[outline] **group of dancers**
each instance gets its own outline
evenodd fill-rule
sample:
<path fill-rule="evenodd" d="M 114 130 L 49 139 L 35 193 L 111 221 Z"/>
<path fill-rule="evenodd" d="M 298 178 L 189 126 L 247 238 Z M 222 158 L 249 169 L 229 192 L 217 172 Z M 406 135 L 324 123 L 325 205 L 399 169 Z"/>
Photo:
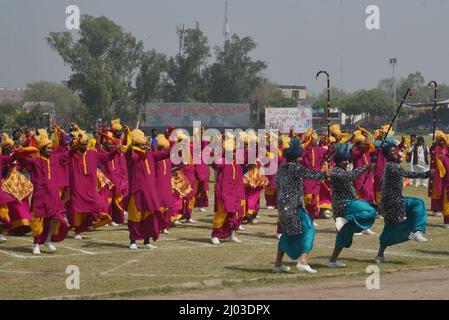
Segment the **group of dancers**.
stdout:
<path fill-rule="evenodd" d="M 208 193 L 211 166 L 215 174 L 214 211 L 210 240 L 213 245 L 218 245 L 225 239 L 238 243 L 237 232 L 244 229 L 243 223 L 255 223 L 260 209 L 260 200 L 264 192 L 267 208 L 279 210 L 277 230 L 279 241 L 277 258 L 272 272 L 286 272 L 289 268 L 281 263 L 285 252 L 293 260 L 298 259 L 297 270 L 316 272 L 309 266 L 307 258 L 313 247 L 316 219 L 332 212 L 337 232 L 335 247 L 328 267 L 345 267 L 337 259 L 342 250 L 351 246 L 353 235 L 362 232 L 374 234 L 370 229 L 378 215 L 384 217 L 385 227 L 380 237 L 380 248 L 375 262 L 383 262 L 385 248 L 409 240 L 425 242 L 426 212 L 424 203 L 421 199 L 402 197 L 404 178 L 419 179 L 431 178 L 429 193 L 432 198 L 432 209 L 443 211 L 445 223 L 449 225 L 449 206 L 447 195 L 449 179 L 448 136 L 438 130 L 436 143 L 431 147 L 431 170 L 421 172 L 404 170 L 401 165 L 402 151 L 411 146 L 393 139 L 393 134 L 386 136 L 389 126 L 382 126 L 373 134 L 361 127 L 352 134 L 341 132 L 339 125 L 331 126 L 331 136 L 319 135 L 311 129 L 301 135 L 292 131 L 286 136 L 268 131 L 264 137 L 269 151 L 262 156 L 276 160 L 278 169 L 270 173 L 258 153 L 255 163 L 237 161 L 239 151 L 246 160 L 251 148 L 257 149 L 260 137 L 254 132 L 239 132 L 238 137 L 229 133 L 216 137 L 221 145 L 221 153 L 202 137 L 204 130 L 194 130 L 192 138 L 171 126 L 161 135 L 154 130 L 149 138 L 139 129 L 132 130 L 115 119 L 109 127 L 102 126 L 90 137 L 74 123 L 67 131 L 55 124 L 48 132 L 43 129 L 29 131 L 24 135 L 21 130 L 15 130 L 10 138 L 5 132 L 2 138 L 0 164 L 3 170 L 0 192 L 0 242 L 5 241 L 4 231 L 21 235 L 32 232 L 34 239 L 33 254 L 39 255 L 43 244 L 48 251 L 56 251 L 55 243 L 65 240 L 70 229 L 74 231 L 74 238 L 81 241 L 83 232 L 127 223 L 131 250 L 138 249 L 137 241 L 143 240 L 144 249 L 154 250 L 160 234 L 183 223 L 195 223 L 191 214 L 195 207 L 204 212 L 209 205 Z M 192 157 L 193 141 L 198 142 L 202 152 L 224 161 L 216 161 L 210 165 L 203 161 L 195 162 Z M 188 156 L 180 163 L 173 161 L 173 157 L 181 154 L 185 157 L 185 147 L 176 149 L 179 143 L 187 146 Z M 242 142 L 243 148 L 236 147 Z"/>

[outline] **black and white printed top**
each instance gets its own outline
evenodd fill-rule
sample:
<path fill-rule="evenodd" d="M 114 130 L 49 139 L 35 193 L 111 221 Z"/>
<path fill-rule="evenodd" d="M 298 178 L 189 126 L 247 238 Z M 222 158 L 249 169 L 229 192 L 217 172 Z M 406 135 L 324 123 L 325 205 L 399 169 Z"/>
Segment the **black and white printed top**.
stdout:
<path fill-rule="evenodd" d="M 333 214 L 334 218 L 340 217 L 344 217 L 347 211 L 346 204 L 347 200 L 356 200 L 356 195 L 354 187 L 353 182 L 365 172 L 368 167 L 366 165 L 354 170 L 349 172 L 342 169 L 343 168 L 335 167 L 333 170 L 330 179 L 330 184 L 332 191 L 332 206 Z"/>
<path fill-rule="evenodd" d="M 305 211 L 303 185 L 303 180 L 323 180 L 327 178 L 326 172 L 313 171 L 297 163 L 288 162 L 281 165 L 276 175 L 277 201 L 280 223 L 281 223 L 282 231 L 288 235 L 297 235 L 302 233 L 301 226 L 301 220 L 299 214 L 299 209 L 302 207 Z"/>
<path fill-rule="evenodd" d="M 425 172 L 414 172 L 406 170 L 399 164 L 394 162 L 388 161 L 384 169 L 384 174 L 382 184 L 381 202 L 382 214 L 384 217 L 386 223 L 393 224 L 398 224 L 406 220 L 406 216 L 405 207 L 403 199 L 403 177 L 413 178 L 411 179 L 420 178 L 429 178 L 429 171 Z"/>

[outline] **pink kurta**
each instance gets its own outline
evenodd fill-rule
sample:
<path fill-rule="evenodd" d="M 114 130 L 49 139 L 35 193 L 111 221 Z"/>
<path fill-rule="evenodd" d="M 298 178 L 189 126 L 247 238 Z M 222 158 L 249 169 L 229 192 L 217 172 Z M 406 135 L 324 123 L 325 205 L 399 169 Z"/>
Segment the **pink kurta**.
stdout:
<path fill-rule="evenodd" d="M 51 169 L 67 165 L 68 159 L 65 155 L 61 154 L 52 154 L 49 159 L 41 158 L 29 158 L 25 160 L 26 168 L 31 172 L 31 182 L 33 183 L 34 189 L 32 198 L 33 224 L 36 224 L 36 220 L 43 219 L 44 228 L 42 233 L 34 235 L 34 243 L 41 244 L 46 240 L 49 230 L 51 219 L 57 219 L 59 223 L 57 234 L 52 236 L 51 241 L 56 242 L 64 240 L 68 231 L 68 227 L 62 214 L 66 211 L 59 195 L 58 180 L 57 173 Z"/>
<path fill-rule="evenodd" d="M 444 189 L 443 182 L 443 178 L 441 178 L 438 169 L 433 165 L 431 165 L 431 169 L 435 169 L 436 172 L 433 176 L 433 183 L 429 187 L 431 191 L 431 210 L 435 212 L 443 211 L 443 187 Z M 432 159 L 431 163 L 435 163 L 434 159 L 438 156 L 442 158 L 446 157 L 448 153 L 446 147 L 443 148 L 437 145 L 436 145 L 431 155 Z"/>
<path fill-rule="evenodd" d="M 374 177 L 372 173 L 368 173 L 364 173 L 357 179 L 356 179 L 354 183 L 355 189 L 359 198 L 371 203 L 375 203 L 374 184 Z M 366 165 L 370 165 L 370 152 L 368 151 L 363 152 L 357 148 L 353 148 L 352 153 L 352 159 L 354 170 Z M 361 187 L 365 181 L 364 188 Z"/>
<path fill-rule="evenodd" d="M 160 229 L 168 229 L 170 226 L 170 215 L 173 209 L 174 201 L 172 194 L 171 181 L 171 174 L 172 164 L 170 159 L 164 159 L 156 162 L 156 183 L 160 192 L 161 207 L 165 211 L 158 216 L 159 220 L 159 225 Z"/>
<path fill-rule="evenodd" d="M 305 203 L 307 211 L 312 218 L 317 218 L 319 214 L 319 203 L 320 181 L 304 180 L 304 187 Z M 307 168 L 316 171 L 320 171 L 322 162 L 323 163 L 325 154 L 327 153 L 327 149 L 320 147 L 313 147 L 310 145 L 303 150 L 302 157 L 302 164 Z"/>

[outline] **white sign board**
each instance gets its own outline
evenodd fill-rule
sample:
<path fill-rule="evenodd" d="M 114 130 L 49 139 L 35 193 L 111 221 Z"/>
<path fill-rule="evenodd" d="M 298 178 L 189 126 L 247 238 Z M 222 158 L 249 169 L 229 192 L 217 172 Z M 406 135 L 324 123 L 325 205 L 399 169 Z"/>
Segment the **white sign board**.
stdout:
<path fill-rule="evenodd" d="M 269 108 L 265 109 L 265 128 L 268 130 L 276 129 L 283 133 L 289 133 L 292 127 L 296 133 L 303 133 L 307 131 L 307 129 L 312 128 L 312 109 L 305 107 L 297 107 L 295 108 Z"/>

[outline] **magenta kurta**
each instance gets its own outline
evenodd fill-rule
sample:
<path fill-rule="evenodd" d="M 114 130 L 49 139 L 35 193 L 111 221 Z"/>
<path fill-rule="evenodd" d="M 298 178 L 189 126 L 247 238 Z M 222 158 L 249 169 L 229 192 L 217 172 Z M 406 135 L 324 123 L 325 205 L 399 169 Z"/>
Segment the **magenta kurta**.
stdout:
<path fill-rule="evenodd" d="M 68 226 L 63 217 L 63 213 L 66 211 L 59 195 L 57 172 L 51 170 L 54 168 L 67 165 L 68 160 L 66 156 L 61 154 L 52 154 L 49 159 L 43 158 L 28 158 L 25 160 L 26 168 L 31 172 L 31 181 L 34 187 L 31 206 L 33 213 L 33 224 L 36 224 L 36 220 L 43 219 L 43 232 L 39 234 L 34 233 L 34 244 L 42 244 L 46 239 L 48 234 L 51 219 L 57 219 L 59 223 L 57 234 L 52 235 L 51 241 L 56 242 L 64 240 L 68 231 Z"/>
<path fill-rule="evenodd" d="M 111 218 L 107 215 L 108 209 L 108 204 L 106 200 L 102 198 L 97 190 L 97 169 L 99 163 L 104 163 L 111 160 L 115 156 L 116 151 L 106 154 L 101 154 L 95 151 L 88 150 L 83 154 L 73 150 L 69 150 L 66 154 L 68 165 L 69 185 L 70 199 L 67 204 L 67 211 L 72 223 L 75 225 L 76 232 L 83 232 L 91 225 L 97 221 L 109 219 L 109 221 L 100 223 L 99 226 L 109 222 Z M 76 214 L 88 214 L 88 218 L 81 223 L 76 218 Z"/>
<path fill-rule="evenodd" d="M 129 216 L 128 219 L 128 225 L 130 233 L 130 238 L 132 241 L 152 238 L 157 241 L 160 231 L 157 212 L 162 210 L 162 202 L 156 176 L 156 162 L 170 158 L 170 149 L 163 151 L 155 151 L 146 153 L 141 151 L 129 151 L 126 153 L 129 181 L 129 194 L 127 204 L 129 214 L 136 210 L 138 216 L 142 218 L 135 219 Z"/>
<path fill-rule="evenodd" d="M 160 191 L 160 195 L 161 207 L 164 208 L 164 212 L 158 215 L 159 221 L 159 225 L 160 229 L 168 229 L 171 223 L 170 218 L 173 208 L 174 202 L 171 185 L 171 174 L 172 164 L 170 159 L 164 159 L 156 162 L 156 183 Z"/>
<path fill-rule="evenodd" d="M 430 169 L 435 169 L 435 173 L 432 180 L 433 184 L 429 186 L 431 193 L 431 210 L 434 212 L 443 211 L 443 178 L 441 178 L 438 169 L 432 164 Z M 435 160 L 437 156 L 444 158 L 446 157 L 448 153 L 446 147 L 441 147 L 437 144 L 431 154 L 432 159 L 431 163 L 435 163 Z"/>
<path fill-rule="evenodd" d="M 193 207 L 200 208 L 205 208 L 209 206 L 208 195 L 209 186 L 210 170 L 208 165 L 203 161 L 203 157 L 201 157 L 202 164 L 195 164 L 194 167 L 196 181 L 195 188 L 196 186 L 195 199 L 195 206 Z M 202 142 L 202 154 L 209 152 L 210 155 L 210 150 L 208 147 L 206 142 Z"/>
<path fill-rule="evenodd" d="M 266 206 L 268 207 L 272 207 L 277 208 L 277 202 L 276 181 L 276 174 L 277 170 L 276 171 L 274 174 L 266 175 L 268 179 L 269 183 L 267 187 L 265 187 L 265 194 Z M 286 159 L 282 156 L 282 152 L 278 151 L 277 155 L 274 156 L 277 157 L 278 164 L 277 165 L 277 169 L 284 163 L 286 162 Z M 269 163 L 264 166 L 267 167 L 271 164 Z"/>
<path fill-rule="evenodd" d="M 362 175 L 357 179 L 356 179 L 354 183 L 355 189 L 359 198 L 371 203 L 375 203 L 374 184 L 374 175 L 370 172 L 366 172 Z M 364 152 L 354 147 L 352 151 L 352 159 L 354 170 L 366 165 L 370 165 L 370 152 L 366 151 Z M 364 187 L 362 188 L 363 183 Z"/>
<path fill-rule="evenodd" d="M 223 224 L 219 227 L 214 227 L 212 233 L 212 237 L 216 237 L 224 239 L 229 237 L 232 230 L 236 230 L 239 226 L 244 212 L 244 202 L 245 196 L 243 178 L 242 166 L 234 161 L 230 164 L 224 164 L 224 158 L 223 160 L 223 164 L 213 164 L 217 171 L 217 175 L 215 189 L 215 215 L 214 220 L 217 220 L 217 214 L 227 214 Z"/>
<path fill-rule="evenodd" d="M 319 203 L 320 181 L 304 180 L 304 187 L 305 203 L 307 211 L 312 218 L 317 218 L 319 214 Z M 325 154 L 327 153 L 327 149 L 322 147 L 313 147 L 310 145 L 303 149 L 302 156 L 302 164 L 307 168 L 316 171 L 321 171 L 321 164 L 323 163 Z"/>

